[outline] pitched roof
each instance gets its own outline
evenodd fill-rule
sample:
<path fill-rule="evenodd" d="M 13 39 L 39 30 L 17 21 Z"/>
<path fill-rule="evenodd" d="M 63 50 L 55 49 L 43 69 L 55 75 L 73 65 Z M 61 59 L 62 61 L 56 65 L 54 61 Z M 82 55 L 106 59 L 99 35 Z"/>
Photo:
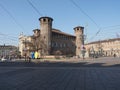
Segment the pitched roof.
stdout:
<path fill-rule="evenodd" d="M 75 37 L 75 36 L 61 31 L 57 29 L 54 29 L 53 27 L 52 32 L 65 35 L 68 36 L 70 36 Z"/>

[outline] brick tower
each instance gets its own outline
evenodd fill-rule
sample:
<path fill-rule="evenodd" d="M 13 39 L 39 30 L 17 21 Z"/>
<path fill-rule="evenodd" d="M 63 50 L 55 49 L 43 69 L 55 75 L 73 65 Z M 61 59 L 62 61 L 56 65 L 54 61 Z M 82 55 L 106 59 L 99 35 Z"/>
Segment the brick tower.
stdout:
<path fill-rule="evenodd" d="M 84 27 L 78 26 L 74 28 L 75 33 L 76 37 L 76 56 L 81 57 L 81 53 L 82 55 L 81 51 L 84 44 Z"/>
<path fill-rule="evenodd" d="M 44 50 L 43 54 L 44 52 L 44 55 L 50 55 L 51 49 L 51 35 L 52 27 L 52 23 L 53 19 L 50 17 L 41 17 L 40 19 L 39 17 L 40 25 L 40 31 L 41 29 L 40 34 L 41 38 L 43 42 L 41 43 L 44 43 L 44 47 L 42 49 Z"/>

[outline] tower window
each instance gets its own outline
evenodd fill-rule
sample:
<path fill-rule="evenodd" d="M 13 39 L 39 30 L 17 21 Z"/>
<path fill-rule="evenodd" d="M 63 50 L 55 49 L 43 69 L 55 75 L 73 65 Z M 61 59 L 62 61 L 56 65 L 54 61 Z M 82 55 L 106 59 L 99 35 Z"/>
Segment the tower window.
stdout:
<path fill-rule="evenodd" d="M 44 23 L 46 20 L 47 19 L 43 19 Z"/>

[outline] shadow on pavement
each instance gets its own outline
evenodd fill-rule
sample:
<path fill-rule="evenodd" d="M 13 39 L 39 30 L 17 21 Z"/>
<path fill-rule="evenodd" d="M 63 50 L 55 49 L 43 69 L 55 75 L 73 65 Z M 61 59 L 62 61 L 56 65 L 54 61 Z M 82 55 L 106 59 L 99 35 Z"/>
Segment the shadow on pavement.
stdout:
<path fill-rule="evenodd" d="M 69 62 L 61 62 L 63 61 L 59 62 L 52 62 L 46 61 L 44 62 L 0 62 L 0 67 L 120 67 L 120 64 L 118 64 L 106 65 L 106 63 L 101 63 L 99 62 L 100 63 L 94 62 L 91 63 L 87 62 L 75 62 L 77 63 Z"/>

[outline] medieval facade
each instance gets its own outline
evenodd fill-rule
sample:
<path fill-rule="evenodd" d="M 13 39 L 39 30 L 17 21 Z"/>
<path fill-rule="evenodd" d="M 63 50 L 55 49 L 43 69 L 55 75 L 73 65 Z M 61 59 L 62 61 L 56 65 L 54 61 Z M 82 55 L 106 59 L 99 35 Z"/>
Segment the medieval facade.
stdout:
<path fill-rule="evenodd" d="M 22 34 L 19 37 L 19 51 L 21 52 L 21 56 L 26 56 L 24 55 L 30 56 L 30 53 L 33 52 L 38 52 L 40 59 L 42 56 L 59 55 L 74 56 L 83 57 L 85 54 L 85 57 L 96 57 L 107 56 L 111 56 L 115 55 L 119 57 L 120 57 L 120 38 L 111 39 L 98 41 L 93 42 L 85 44 L 84 43 L 84 27 L 78 26 L 74 28 L 75 35 L 71 35 L 67 33 L 65 33 L 57 29 L 54 29 L 52 26 L 53 19 L 50 17 L 41 17 L 40 19 L 39 17 L 40 25 L 40 29 L 36 29 L 32 31 L 34 32 L 32 36 L 26 36 Z"/>
<path fill-rule="evenodd" d="M 51 17 L 41 17 L 40 19 L 39 17 L 40 25 L 40 29 L 36 29 L 32 31 L 35 33 L 31 36 L 26 36 L 22 34 L 20 35 L 19 40 L 19 51 L 21 52 L 21 56 L 28 55 L 26 56 L 30 56 L 30 53 L 34 51 L 35 52 L 36 50 L 39 54 L 39 57 L 51 55 L 65 55 L 76 56 L 74 55 L 80 56 L 81 52 L 81 46 L 84 45 L 84 37 L 83 39 L 84 31 L 84 27 L 78 26 L 74 28 L 75 33 L 75 37 L 74 35 L 71 35 L 67 33 L 65 33 L 57 29 L 52 28 L 52 24 L 53 20 Z"/>

